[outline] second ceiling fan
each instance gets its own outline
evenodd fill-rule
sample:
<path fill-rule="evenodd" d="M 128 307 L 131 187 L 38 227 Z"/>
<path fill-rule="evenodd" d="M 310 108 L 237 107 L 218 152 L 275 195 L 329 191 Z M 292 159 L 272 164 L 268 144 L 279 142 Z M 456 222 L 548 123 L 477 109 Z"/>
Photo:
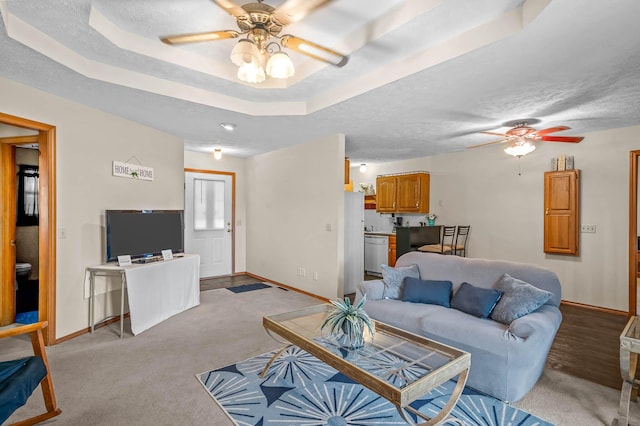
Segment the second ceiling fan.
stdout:
<path fill-rule="evenodd" d="M 219 6 L 234 17 L 240 31 L 232 30 L 213 31 L 165 36 L 160 38 L 164 43 L 172 45 L 228 39 L 246 35 L 246 39 L 241 39 L 231 51 L 231 61 L 239 66 L 238 79 L 252 83 L 264 82 L 266 75 L 276 78 L 287 78 L 293 75 L 295 71 L 291 60 L 281 47 L 285 47 L 317 60 L 342 68 L 347 62 L 349 57 L 331 49 L 289 34 L 280 35 L 285 26 L 300 20 L 314 10 L 328 3 L 331 0 L 287 0 L 276 9 L 260 0 L 256 3 L 248 3 L 240 6 L 230 0 L 212 0 Z"/>
<path fill-rule="evenodd" d="M 536 148 L 532 143 L 538 141 L 549 142 L 579 143 L 585 138 L 577 136 L 562 136 L 550 135 L 553 133 L 569 130 L 569 126 L 558 126 L 537 130 L 529 126 L 527 122 L 522 122 L 503 133 L 484 131 L 479 133 L 491 135 L 500 136 L 500 139 L 489 142 L 468 146 L 467 148 L 474 148 L 507 142 L 511 143 L 505 150 L 508 154 L 519 157 L 528 154 Z"/>

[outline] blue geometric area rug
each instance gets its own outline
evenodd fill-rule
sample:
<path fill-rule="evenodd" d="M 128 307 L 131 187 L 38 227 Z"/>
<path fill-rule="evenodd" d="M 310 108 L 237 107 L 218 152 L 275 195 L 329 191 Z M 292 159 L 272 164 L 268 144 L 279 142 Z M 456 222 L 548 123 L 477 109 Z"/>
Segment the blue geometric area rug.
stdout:
<path fill-rule="evenodd" d="M 335 426 L 407 425 L 392 403 L 353 381 L 298 347 L 292 346 L 280 355 L 272 364 L 264 380 L 258 376 L 276 351 L 268 353 L 228 366 L 196 375 L 200 382 L 236 425 L 245 426 L 287 425 L 298 426 L 330 425 Z M 479 425 L 506 426 L 547 426 L 551 424 L 537 417 L 466 387 L 451 415 L 469 426 Z M 455 385 L 454 381 L 449 381 L 414 402 L 410 406 L 433 418 L 445 405 Z M 448 419 L 444 424 L 451 425 L 460 423 Z"/>

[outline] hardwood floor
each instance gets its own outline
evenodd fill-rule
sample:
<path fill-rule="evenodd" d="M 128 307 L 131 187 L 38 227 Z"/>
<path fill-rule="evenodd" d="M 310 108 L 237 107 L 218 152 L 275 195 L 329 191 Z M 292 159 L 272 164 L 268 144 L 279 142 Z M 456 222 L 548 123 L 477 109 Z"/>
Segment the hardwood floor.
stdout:
<path fill-rule="evenodd" d="M 200 290 L 205 291 L 215 289 L 232 287 L 259 282 L 260 281 L 252 277 L 245 275 L 238 275 L 236 276 L 229 276 L 208 278 L 204 278 L 200 279 Z"/>
<path fill-rule="evenodd" d="M 622 316 L 578 306 L 562 304 L 560 308 L 563 316 L 563 320 L 550 351 L 547 362 L 547 367 L 600 384 L 617 389 L 621 388 L 622 381 L 620 372 L 619 353 L 620 342 L 619 337 L 628 320 L 628 316 Z"/>
<path fill-rule="evenodd" d="M 609 387 L 620 389 L 622 382 L 619 363 L 619 336 L 628 321 L 627 317 L 599 311 L 579 306 L 562 304 L 560 309 L 563 316 L 563 320 L 550 351 L 547 362 L 547 367 Z M 244 275 L 215 278 L 201 279 L 201 291 L 219 288 L 223 288 L 258 282 L 255 278 Z"/>

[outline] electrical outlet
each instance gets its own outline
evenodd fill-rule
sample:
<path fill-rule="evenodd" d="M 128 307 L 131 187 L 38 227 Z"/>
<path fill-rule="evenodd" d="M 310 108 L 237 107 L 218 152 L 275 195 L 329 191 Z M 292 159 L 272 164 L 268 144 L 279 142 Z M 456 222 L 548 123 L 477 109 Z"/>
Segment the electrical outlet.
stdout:
<path fill-rule="evenodd" d="M 583 225 L 585 224 L 581 225 L 581 232 L 584 233 L 596 233 L 596 225 Z"/>
<path fill-rule="evenodd" d="M 306 275 L 306 269 L 301 267 L 299 268 L 298 269 L 298 275 L 301 277 L 305 277 Z"/>
<path fill-rule="evenodd" d="M 313 279 L 316 281 L 320 280 L 319 279 L 319 274 L 318 272 L 314 272 L 313 275 Z"/>

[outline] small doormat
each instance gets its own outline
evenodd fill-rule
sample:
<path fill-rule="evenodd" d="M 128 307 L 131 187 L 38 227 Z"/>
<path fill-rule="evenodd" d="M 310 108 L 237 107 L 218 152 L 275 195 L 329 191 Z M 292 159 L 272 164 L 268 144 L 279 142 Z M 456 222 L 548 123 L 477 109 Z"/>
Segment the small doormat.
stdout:
<path fill-rule="evenodd" d="M 231 419 L 239 426 L 292 425 L 390 426 L 407 425 L 392 403 L 350 379 L 298 347 L 292 346 L 287 349 L 274 361 L 265 377 L 261 378 L 260 373 L 275 352 L 268 353 L 218 369 L 196 375 L 197 379 Z M 443 423 L 449 426 L 463 424 L 467 426 L 551 426 L 553 425 L 533 415 L 466 387 L 449 419 Z M 412 407 L 432 417 L 442 410 L 455 386 L 454 381 L 448 381 L 412 403 Z M 381 362 L 396 366 L 396 362 L 389 353 Z M 414 374 L 408 368 L 405 374 Z M 418 420 L 417 416 L 412 415 L 414 422 Z"/>
<path fill-rule="evenodd" d="M 227 289 L 235 293 L 240 293 L 249 291 L 262 289 L 266 288 L 270 288 L 272 287 L 263 283 L 254 283 L 252 284 L 248 284 L 232 287 L 227 287 Z"/>

